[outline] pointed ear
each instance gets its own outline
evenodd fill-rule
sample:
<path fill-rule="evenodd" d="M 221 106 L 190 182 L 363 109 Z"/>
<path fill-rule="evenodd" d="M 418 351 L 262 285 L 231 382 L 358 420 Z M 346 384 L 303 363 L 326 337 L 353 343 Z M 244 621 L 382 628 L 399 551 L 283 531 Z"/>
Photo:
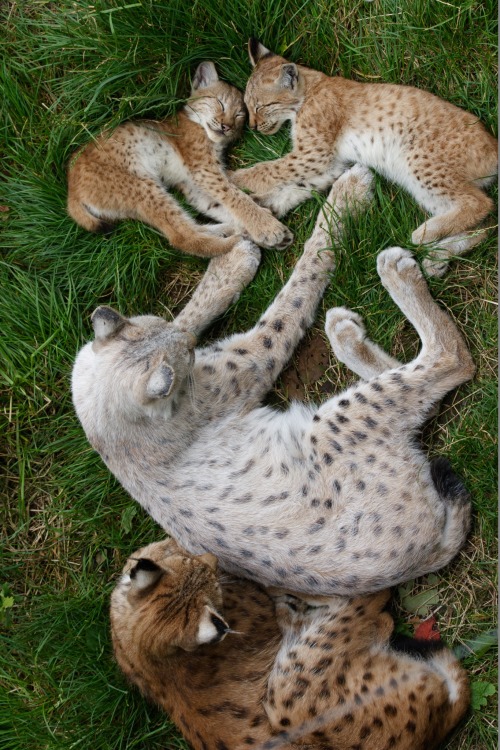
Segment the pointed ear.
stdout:
<path fill-rule="evenodd" d="M 146 558 L 140 558 L 134 568 L 130 572 L 130 577 L 133 589 L 141 591 L 155 584 L 159 579 L 163 573 L 163 570 L 155 563 L 151 560 Z"/>
<path fill-rule="evenodd" d="M 113 335 L 123 327 L 128 322 L 127 319 L 111 308 L 106 306 L 99 306 L 94 312 L 91 317 L 92 324 L 95 334 L 96 341 L 103 341 Z"/>
<path fill-rule="evenodd" d="M 161 363 L 151 375 L 146 386 L 146 393 L 149 398 L 157 399 L 168 396 L 172 388 L 174 380 L 174 372 L 172 368 L 164 363 Z"/>
<path fill-rule="evenodd" d="M 196 91 L 200 88 L 205 88 L 212 85 L 218 81 L 219 79 L 215 66 L 211 61 L 207 61 L 201 63 L 198 67 L 193 78 L 192 85 L 192 91 Z"/>
<path fill-rule="evenodd" d="M 226 621 L 215 611 L 206 604 L 198 626 L 198 631 L 196 637 L 196 641 L 198 645 L 212 643 L 217 643 L 221 641 L 230 629 Z"/>
<path fill-rule="evenodd" d="M 248 48 L 249 56 L 251 64 L 255 67 L 259 61 L 264 57 L 268 56 L 272 56 L 274 53 L 267 49 L 258 39 L 251 37 L 248 42 Z"/>
<path fill-rule="evenodd" d="M 298 80 L 298 70 L 297 66 L 293 63 L 286 63 L 281 66 L 280 76 L 278 82 L 281 87 L 291 90 L 295 90 L 297 86 Z"/>

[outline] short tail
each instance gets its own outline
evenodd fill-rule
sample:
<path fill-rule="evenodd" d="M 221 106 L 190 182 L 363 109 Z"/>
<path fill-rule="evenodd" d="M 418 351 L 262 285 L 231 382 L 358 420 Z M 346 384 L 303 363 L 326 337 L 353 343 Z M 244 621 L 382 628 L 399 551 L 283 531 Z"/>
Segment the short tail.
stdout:
<path fill-rule="evenodd" d="M 431 478 L 446 510 L 446 516 L 441 539 L 441 556 L 435 562 L 435 569 L 442 567 L 450 562 L 465 543 L 470 528 L 471 514 L 471 503 L 470 494 L 460 478 L 454 472 L 449 461 L 443 457 L 438 457 L 431 460 L 430 465 Z"/>
<path fill-rule="evenodd" d="M 470 503 L 470 495 L 462 481 L 454 472 L 448 459 L 441 456 L 431 460 L 430 465 L 431 477 L 440 496 L 446 503 L 457 503 L 462 505 Z"/>
<path fill-rule="evenodd" d="M 106 234 L 113 230 L 114 223 L 108 219 L 101 218 L 88 206 L 73 195 L 70 188 L 68 195 L 67 208 L 68 212 L 75 222 L 87 230 L 95 233 Z"/>

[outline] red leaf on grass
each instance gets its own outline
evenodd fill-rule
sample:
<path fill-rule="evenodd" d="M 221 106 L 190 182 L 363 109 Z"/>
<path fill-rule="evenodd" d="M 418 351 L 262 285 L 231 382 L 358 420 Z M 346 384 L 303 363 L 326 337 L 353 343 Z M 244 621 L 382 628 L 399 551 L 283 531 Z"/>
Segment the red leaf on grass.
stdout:
<path fill-rule="evenodd" d="M 418 625 L 415 630 L 414 635 L 416 639 L 431 641 L 436 641 L 440 640 L 440 635 L 437 623 L 436 618 L 432 615 Z"/>

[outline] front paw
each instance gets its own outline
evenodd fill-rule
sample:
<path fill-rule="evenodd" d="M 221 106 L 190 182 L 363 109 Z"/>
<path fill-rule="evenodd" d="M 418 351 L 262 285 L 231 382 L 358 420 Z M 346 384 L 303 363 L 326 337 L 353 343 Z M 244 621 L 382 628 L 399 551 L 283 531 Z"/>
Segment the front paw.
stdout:
<path fill-rule="evenodd" d="M 288 228 L 279 221 L 266 209 L 264 213 L 259 215 L 255 226 L 247 229 L 253 241 L 260 246 L 268 248 L 284 249 L 290 245 L 293 241 L 293 234 Z"/>
<path fill-rule="evenodd" d="M 222 237 L 229 237 L 235 234 L 239 234 L 242 233 L 238 231 L 235 226 L 228 223 L 216 223 L 212 224 L 205 224 L 203 227 L 204 231 L 209 233 L 215 236 Z"/>

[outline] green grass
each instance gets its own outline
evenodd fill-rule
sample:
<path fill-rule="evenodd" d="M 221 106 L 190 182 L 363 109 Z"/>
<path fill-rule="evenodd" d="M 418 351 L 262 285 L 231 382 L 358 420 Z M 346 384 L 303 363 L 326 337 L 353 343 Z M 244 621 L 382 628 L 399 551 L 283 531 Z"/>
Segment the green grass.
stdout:
<path fill-rule="evenodd" d="M 418 85 L 476 113 L 493 132 L 496 128 L 496 3 L 471 0 L 397 2 L 393 0 L 257 0 L 138 2 L 63 0 L 42 2 L 6 3 L 1 7 L 0 74 L 3 101 L 0 123 L 3 180 L 0 184 L 0 222 L 0 322 L 1 454 L 5 468 L 3 479 L 0 627 L 0 749 L 13 750 L 186 748 L 185 744 L 163 715 L 126 686 L 111 657 L 107 617 L 109 593 L 125 557 L 139 545 L 162 537 L 162 532 L 123 491 L 87 444 L 70 402 L 69 379 L 75 352 L 90 335 L 89 314 L 98 303 L 114 304 L 124 313 L 150 312 L 171 315 L 183 306 L 206 264 L 178 254 L 152 229 L 129 221 L 108 237 L 91 236 L 73 224 L 65 212 L 65 167 L 74 149 L 104 128 L 135 116 L 167 117 L 189 91 L 189 76 L 202 59 L 214 59 L 222 76 L 243 89 L 250 70 L 245 39 L 254 34 L 273 50 L 313 67 L 365 81 L 385 81 Z M 453 316 L 468 341 L 478 368 L 475 380 L 447 397 L 440 414 L 423 432 L 430 455 L 445 453 L 465 479 L 474 500 L 474 525 L 467 547 L 447 569 L 439 572 L 440 629 L 452 645 L 494 628 L 496 551 L 496 247 L 494 235 L 454 266 L 444 279 L 431 281 L 432 292 Z M 362 312 L 370 335 L 399 358 L 412 358 L 418 347 L 416 335 L 383 290 L 375 271 L 375 253 L 392 244 L 406 245 L 423 215 L 408 195 L 378 178 L 375 202 L 338 248 L 338 266 L 318 316 L 318 336 L 327 307 L 342 304 Z M 256 278 L 207 336 L 214 337 L 251 326 L 282 285 L 302 249 L 318 210 L 319 198 L 293 211 L 286 220 L 296 235 L 295 245 L 284 253 L 267 251 Z M 446 745 L 447 750 L 486 750 L 496 747 L 495 698 L 473 712 Z M 266 139 L 248 133 L 232 155 L 235 166 L 280 156 L 290 147 L 286 131 Z M 493 650 L 465 661 L 473 682 L 495 682 L 495 655 Z M 353 376 L 332 360 L 326 377 L 349 383 Z M 324 381 L 309 387 L 310 398 L 320 398 Z M 408 624 L 413 616 L 399 608 L 399 622 Z M 286 398 L 278 381 L 275 400 Z M 426 580 L 414 583 L 416 592 L 428 585 Z"/>

